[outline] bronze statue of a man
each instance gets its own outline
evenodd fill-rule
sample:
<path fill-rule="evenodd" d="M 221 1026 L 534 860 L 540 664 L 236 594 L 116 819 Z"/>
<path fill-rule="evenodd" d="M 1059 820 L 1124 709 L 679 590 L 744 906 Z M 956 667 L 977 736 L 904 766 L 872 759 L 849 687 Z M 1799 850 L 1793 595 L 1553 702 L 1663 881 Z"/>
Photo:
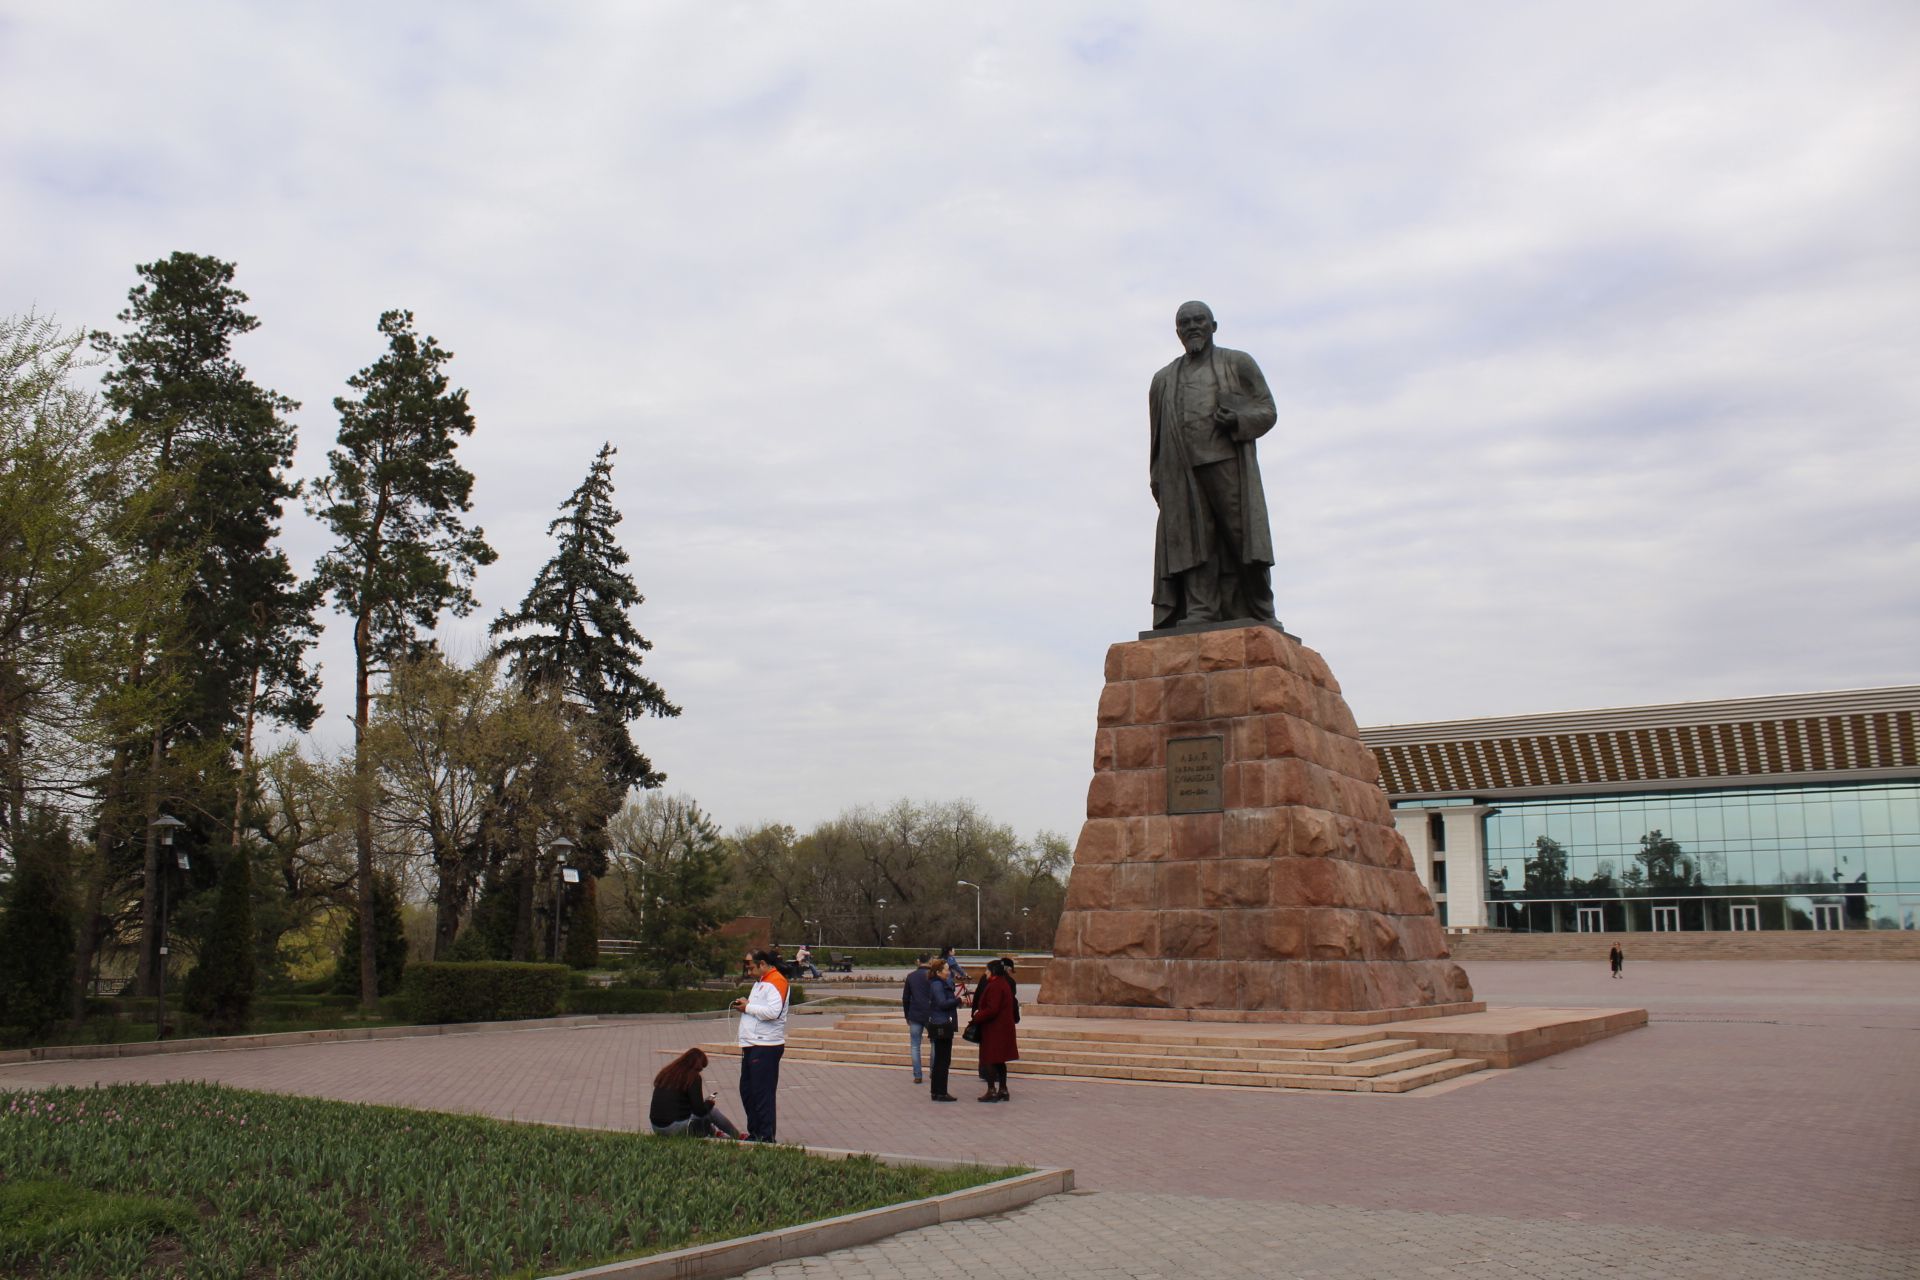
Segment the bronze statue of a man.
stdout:
<path fill-rule="evenodd" d="M 1267 511 L 1254 442 L 1276 422 L 1276 407 L 1260 369 L 1248 354 L 1214 345 L 1217 323 L 1206 303 L 1194 301 L 1179 306 L 1174 325 L 1185 352 L 1153 376 L 1150 392 L 1150 486 L 1159 508 L 1155 542 L 1154 628 L 1242 619 L 1275 621 L 1270 572 L 1274 558 Z"/>

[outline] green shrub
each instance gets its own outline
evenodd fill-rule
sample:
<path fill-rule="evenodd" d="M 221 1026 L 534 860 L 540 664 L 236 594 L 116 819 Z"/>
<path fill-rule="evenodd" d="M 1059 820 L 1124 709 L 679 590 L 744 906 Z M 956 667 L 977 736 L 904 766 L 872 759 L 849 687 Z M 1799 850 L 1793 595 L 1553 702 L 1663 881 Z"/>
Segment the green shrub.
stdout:
<path fill-rule="evenodd" d="M 0 1031 L 0 1038 L 42 1038 L 66 1013 L 75 936 L 71 904 L 66 885 L 72 863 L 72 841 L 65 819 L 47 807 L 31 806 L 16 846 L 13 873 L 0 906 L 0 1028 L 18 1028 L 13 1036 Z"/>
<path fill-rule="evenodd" d="M 409 1017 L 417 1023 L 449 1023 L 506 1020 L 554 1016 L 560 1012 L 567 989 L 568 969 L 563 965 L 491 961 L 470 963 L 436 962 L 408 966 L 402 985 L 403 1003 Z"/>

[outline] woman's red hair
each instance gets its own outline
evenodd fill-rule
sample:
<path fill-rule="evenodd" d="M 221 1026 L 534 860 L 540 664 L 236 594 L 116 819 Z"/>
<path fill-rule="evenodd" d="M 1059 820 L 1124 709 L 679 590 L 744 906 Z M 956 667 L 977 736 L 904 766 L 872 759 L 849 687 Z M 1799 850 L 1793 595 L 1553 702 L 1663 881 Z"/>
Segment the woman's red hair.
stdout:
<path fill-rule="evenodd" d="M 707 1055 L 697 1046 L 688 1050 L 664 1066 L 656 1076 L 653 1083 L 656 1087 L 678 1092 L 691 1092 L 699 1086 L 702 1073 L 709 1063 Z"/>

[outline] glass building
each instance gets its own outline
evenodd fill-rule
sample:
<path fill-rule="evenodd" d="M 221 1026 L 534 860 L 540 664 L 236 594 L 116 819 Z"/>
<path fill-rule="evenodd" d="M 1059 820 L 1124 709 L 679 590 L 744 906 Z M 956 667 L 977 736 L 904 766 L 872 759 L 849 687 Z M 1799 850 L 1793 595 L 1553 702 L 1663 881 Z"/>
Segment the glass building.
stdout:
<path fill-rule="evenodd" d="M 1561 932 L 1916 929 L 1920 922 L 1920 686 L 1362 729 L 1362 737 L 1375 752 L 1401 833 L 1449 928 Z"/>

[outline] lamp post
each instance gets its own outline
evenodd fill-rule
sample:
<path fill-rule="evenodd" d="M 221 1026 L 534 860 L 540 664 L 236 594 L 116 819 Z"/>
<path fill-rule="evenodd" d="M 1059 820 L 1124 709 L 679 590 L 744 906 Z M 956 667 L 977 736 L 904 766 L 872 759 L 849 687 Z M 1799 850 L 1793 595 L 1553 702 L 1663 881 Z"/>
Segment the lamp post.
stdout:
<path fill-rule="evenodd" d="M 1021 911 L 1021 917 L 1023 946 L 1030 948 L 1032 945 L 1029 926 L 1030 906 L 1022 906 Z"/>
<path fill-rule="evenodd" d="M 554 932 L 552 958 L 556 963 L 561 958 L 561 928 L 566 883 L 578 883 L 579 872 L 567 863 L 575 844 L 562 834 L 550 844 L 549 851 L 554 855 L 556 863 L 556 885 L 553 905 L 554 921 Z"/>
<path fill-rule="evenodd" d="M 173 848 L 175 832 L 188 824 L 163 812 L 149 824 L 157 832 L 161 848 L 161 862 L 158 880 L 159 899 L 158 906 L 157 986 L 156 1039 L 164 1039 L 166 1032 L 166 979 L 169 950 L 168 939 L 168 887 L 174 867 L 185 869 L 191 867 L 188 854 Z"/>
<path fill-rule="evenodd" d="M 982 950 L 981 916 L 981 887 L 977 884 L 963 879 L 957 881 L 957 885 L 972 888 L 976 895 L 976 938 L 975 951 Z"/>
<path fill-rule="evenodd" d="M 816 938 L 815 949 L 817 950 L 823 947 L 823 922 L 818 919 L 803 919 L 802 924 L 804 929 L 810 926 L 816 928 Z"/>
<path fill-rule="evenodd" d="M 888 899 L 883 896 L 875 899 L 877 909 L 880 914 L 883 929 L 884 929 L 885 919 L 884 914 L 888 905 Z"/>

